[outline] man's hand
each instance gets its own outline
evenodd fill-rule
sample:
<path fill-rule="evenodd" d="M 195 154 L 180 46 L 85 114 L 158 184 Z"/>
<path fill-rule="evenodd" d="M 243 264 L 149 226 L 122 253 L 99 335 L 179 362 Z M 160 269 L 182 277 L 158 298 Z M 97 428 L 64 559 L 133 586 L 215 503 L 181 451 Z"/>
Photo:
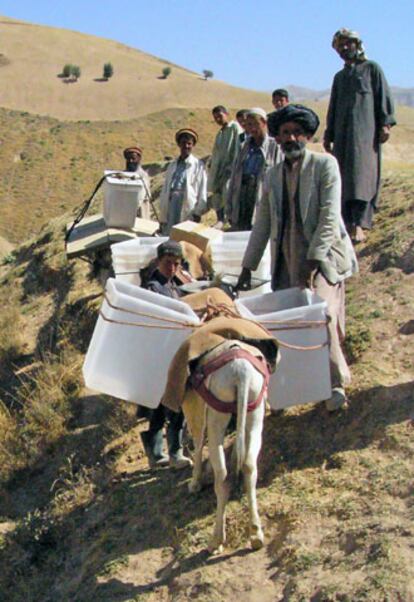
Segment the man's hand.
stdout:
<path fill-rule="evenodd" d="M 251 270 L 247 268 L 243 267 L 241 272 L 237 283 L 235 287 L 236 290 L 239 290 L 246 291 L 251 289 Z"/>
<path fill-rule="evenodd" d="M 304 272 L 304 281 L 303 286 L 312 290 L 314 289 L 314 281 L 319 269 L 319 261 L 315 260 L 307 260 Z"/>
<path fill-rule="evenodd" d="M 390 129 L 391 129 L 389 125 L 384 125 L 379 132 L 379 142 L 382 144 L 388 141 L 388 140 L 390 136 Z"/>

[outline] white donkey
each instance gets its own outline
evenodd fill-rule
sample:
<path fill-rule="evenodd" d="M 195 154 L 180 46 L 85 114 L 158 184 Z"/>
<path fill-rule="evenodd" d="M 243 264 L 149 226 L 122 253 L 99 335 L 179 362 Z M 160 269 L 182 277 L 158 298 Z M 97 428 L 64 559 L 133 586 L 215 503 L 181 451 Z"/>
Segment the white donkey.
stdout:
<path fill-rule="evenodd" d="M 250 542 L 253 549 L 260 549 L 263 545 L 264 538 L 257 507 L 256 491 L 257 473 L 257 460 L 261 445 L 263 423 L 269 374 L 265 358 L 256 348 L 236 340 L 229 340 L 208 352 L 198 363 L 196 370 L 191 379 L 192 388 L 186 396 L 183 407 L 189 430 L 195 445 L 195 452 L 193 473 L 189 488 L 190 492 L 198 492 L 202 486 L 202 452 L 207 429 L 208 446 L 210 460 L 214 473 L 214 486 L 217 499 L 217 505 L 215 529 L 208 548 L 211 553 L 220 553 L 226 540 L 225 523 L 225 508 L 229 497 L 230 489 L 224 451 L 224 442 L 226 430 L 233 412 L 237 410 L 237 431 L 234 452 L 237 474 L 242 470 L 244 477 L 244 484 L 248 500 L 250 523 Z"/>

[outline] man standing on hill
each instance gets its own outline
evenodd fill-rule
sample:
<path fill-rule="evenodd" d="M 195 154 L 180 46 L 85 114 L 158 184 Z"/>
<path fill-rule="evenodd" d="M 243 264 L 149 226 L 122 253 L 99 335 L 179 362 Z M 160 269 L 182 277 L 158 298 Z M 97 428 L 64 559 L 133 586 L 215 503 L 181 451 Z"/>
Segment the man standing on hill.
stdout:
<path fill-rule="evenodd" d="M 287 90 L 285 89 L 281 89 L 281 88 L 273 91 L 272 96 L 272 103 L 276 111 L 277 110 L 278 110 L 289 104 L 289 94 Z"/>
<path fill-rule="evenodd" d="M 333 37 L 332 45 L 345 63 L 344 68 L 334 76 L 327 118 L 327 126 L 324 137 L 324 147 L 326 151 L 334 154 L 339 163 L 342 179 L 342 209 L 344 220 L 355 242 L 361 242 L 365 240 L 364 230 L 371 229 L 374 210 L 377 208 L 379 199 L 380 177 L 381 145 L 389 139 L 391 127 L 396 124 L 391 94 L 386 79 L 379 65 L 372 61 L 367 60 L 361 38 L 357 32 L 341 28 Z"/>
<path fill-rule="evenodd" d="M 241 146 L 245 141 L 247 137 L 246 124 L 247 117 L 248 111 L 247 109 L 240 109 L 236 114 L 236 119 L 242 131 L 239 135 L 239 140 Z"/>
<path fill-rule="evenodd" d="M 246 123 L 250 135 L 238 154 L 234 163 L 229 186 L 227 202 L 227 214 L 233 230 L 243 231 L 251 230 L 257 205 L 261 197 L 263 180 L 266 170 L 274 164 L 277 152 L 277 144 L 274 138 L 269 137 L 267 130 L 267 116 L 265 111 L 258 107 L 247 110 Z"/>
<path fill-rule="evenodd" d="M 202 215 L 206 210 L 207 202 L 207 177 L 204 163 L 191 153 L 198 140 L 198 135 L 192 128 L 181 128 L 175 135 L 176 142 L 180 150 L 180 156 L 171 162 L 167 169 L 165 181 L 160 196 L 160 223 L 163 234 L 168 235 L 174 225 L 188 219 L 199 222 Z"/>
<path fill-rule="evenodd" d="M 212 112 L 214 120 L 221 127 L 216 137 L 212 153 L 211 162 L 208 178 L 208 191 L 212 193 L 211 202 L 213 208 L 216 212 L 217 220 L 215 227 L 222 228 L 225 220 L 225 209 L 229 179 L 230 179 L 233 163 L 240 147 L 240 140 L 239 136 L 242 130 L 237 121 L 231 121 L 227 109 L 220 105 L 213 108 Z"/>
<path fill-rule="evenodd" d="M 341 218 L 341 180 L 337 161 L 331 156 L 306 150 L 306 145 L 316 132 L 319 124 L 318 116 L 310 109 L 301 105 L 290 104 L 274 113 L 277 119 L 275 125 L 284 160 L 279 161 L 267 172 L 262 199 L 257 209 L 257 216 L 242 263 L 243 267 L 238 283 L 238 289 L 250 288 L 251 272 L 256 270 L 269 240 L 271 245 L 272 267 L 272 289 L 276 290 L 299 286 L 314 289 L 316 293 L 326 301 L 330 320 L 328 324 L 332 389 L 332 397 L 326 401 L 327 410 L 334 411 L 346 403 L 345 386 L 350 382 L 350 373 L 340 343 L 344 336 L 345 308 L 345 293 L 344 280 L 358 269 L 352 245 Z"/>
<path fill-rule="evenodd" d="M 125 171 L 135 173 L 142 181 L 143 185 L 138 196 L 138 216 L 144 219 L 151 219 L 150 212 L 150 179 L 146 171 L 141 167 L 142 149 L 137 146 L 132 146 L 125 149 L 123 153 L 126 163 Z"/>

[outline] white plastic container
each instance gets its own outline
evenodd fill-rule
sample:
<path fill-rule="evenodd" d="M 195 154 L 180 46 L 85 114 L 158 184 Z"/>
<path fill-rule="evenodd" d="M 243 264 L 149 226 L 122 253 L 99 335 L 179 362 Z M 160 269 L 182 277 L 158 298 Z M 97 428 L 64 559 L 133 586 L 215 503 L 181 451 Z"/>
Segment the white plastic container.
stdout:
<path fill-rule="evenodd" d="M 213 271 L 217 274 L 226 275 L 236 278 L 240 275 L 242 268 L 242 262 L 251 232 L 223 232 L 222 240 L 212 241 L 210 245 Z M 265 284 L 251 291 L 244 291 L 239 293 L 240 297 L 248 297 L 271 292 L 271 265 L 270 246 L 268 243 L 257 270 L 252 273 L 252 276 L 261 280 L 267 281 Z"/>
<path fill-rule="evenodd" d="M 199 319 L 189 306 L 184 303 L 111 278 L 107 281 L 104 300 L 86 356 L 83 368 L 84 382 L 91 389 L 151 408 L 157 407 L 166 384 L 168 370 L 171 359 L 181 344 L 193 331 L 193 326 L 199 325 Z"/>
<path fill-rule="evenodd" d="M 134 225 L 139 203 L 139 198 L 143 185 L 142 181 L 133 177 L 133 174 L 126 172 L 118 172 L 121 177 L 107 176 L 103 186 L 104 201 L 103 202 L 103 213 L 105 224 L 109 227 L 132 228 Z M 104 174 L 114 174 L 113 170 L 105 170 Z"/>
<path fill-rule="evenodd" d="M 140 276 L 140 270 L 146 267 L 152 259 L 156 258 L 157 252 L 157 246 L 169 239 L 166 237 L 140 237 L 135 239 L 111 245 L 112 261 L 115 277 L 119 280 L 133 284 L 137 286 L 141 285 Z"/>
<path fill-rule="evenodd" d="M 320 346 L 317 350 L 301 351 L 287 348 L 281 345 L 279 349 L 281 358 L 275 373 L 271 377 L 269 387 L 269 404 L 275 410 L 295 405 L 328 399 L 331 395 L 331 385 L 329 359 L 328 335 L 326 325 L 319 326 L 317 322 L 326 322 L 327 303 L 309 289 L 292 288 L 263 295 L 240 299 L 235 302 L 243 317 L 254 319 L 264 326 L 281 342 L 303 347 Z M 296 329 L 287 329 L 287 325 L 294 326 L 296 321 Z"/>

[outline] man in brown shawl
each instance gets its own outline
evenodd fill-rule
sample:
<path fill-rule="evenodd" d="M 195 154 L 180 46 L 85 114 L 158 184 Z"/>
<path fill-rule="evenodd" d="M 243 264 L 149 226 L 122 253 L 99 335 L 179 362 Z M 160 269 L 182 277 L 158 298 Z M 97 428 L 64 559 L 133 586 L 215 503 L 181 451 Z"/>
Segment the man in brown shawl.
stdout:
<path fill-rule="evenodd" d="M 361 242 L 365 240 L 364 230 L 371 229 L 374 210 L 377 208 L 379 199 L 380 177 L 381 144 L 387 141 L 390 135 L 390 128 L 396 124 L 391 94 L 383 72 L 377 63 L 367 60 L 361 38 L 357 32 L 342 28 L 335 33 L 332 43 L 333 47 L 346 64 L 334 77 L 327 117 L 327 126 L 324 137 L 324 147 L 326 151 L 334 154 L 339 163 L 342 180 L 342 211 L 345 223 L 355 242 Z"/>

